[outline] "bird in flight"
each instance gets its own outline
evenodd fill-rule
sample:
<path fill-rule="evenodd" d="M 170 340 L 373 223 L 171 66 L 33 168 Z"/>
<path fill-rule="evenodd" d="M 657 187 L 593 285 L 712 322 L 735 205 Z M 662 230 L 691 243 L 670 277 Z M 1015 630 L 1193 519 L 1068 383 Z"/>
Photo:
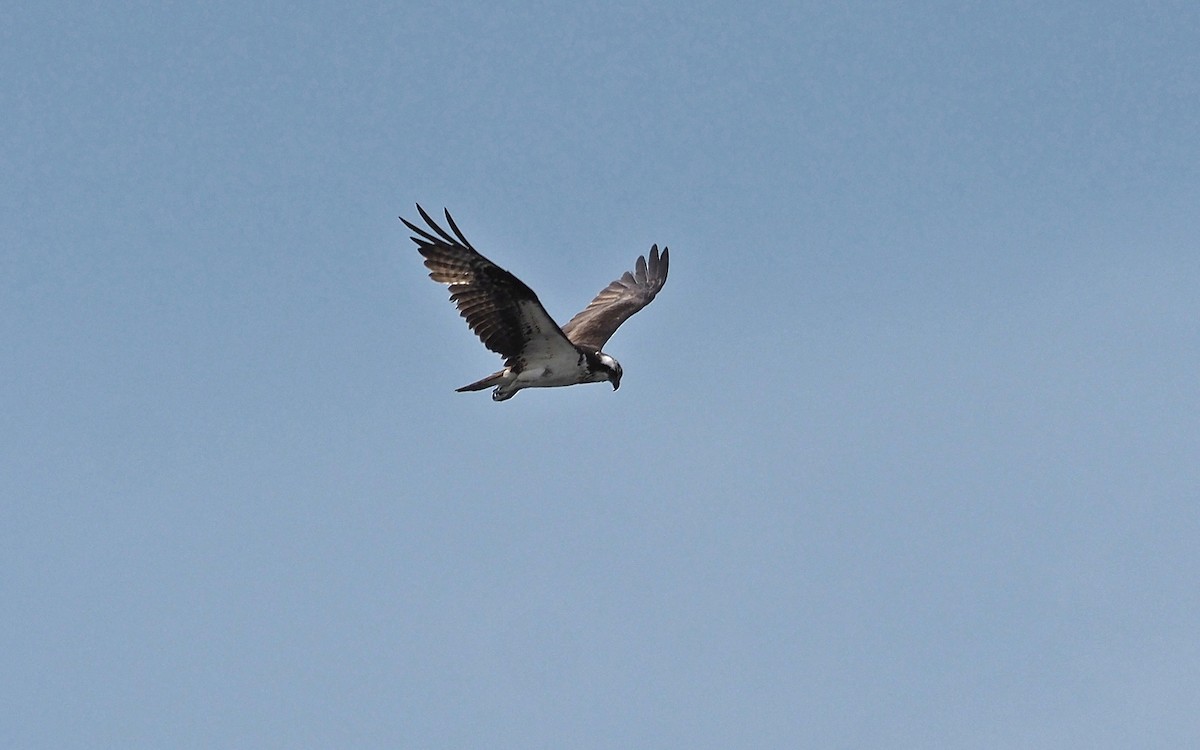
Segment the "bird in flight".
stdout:
<path fill-rule="evenodd" d="M 435 222 L 418 203 L 417 209 L 429 229 L 424 229 L 400 217 L 402 222 L 414 233 L 413 239 L 434 281 L 449 285 L 450 299 L 487 348 L 504 357 L 504 368 L 456 391 L 479 391 L 494 386 L 492 400 L 505 401 L 524 388 L 565 386 L 593 382 L 611 382 L 614 391 L 619 387 L 623 371 L 616 359 L 600 350 L 621 324 L 652 301 L 666 281 L 669 263 L 668 249 L 652 246 L 648 259 L 639 255 L 633 272 L 627 272 L 601 290 L 589 304 L 561 328 L 545 310 L 535 293 L 514 275 L 491 262 L 470 245 L 446 209 L 445 218 L 453 236 Z"/>

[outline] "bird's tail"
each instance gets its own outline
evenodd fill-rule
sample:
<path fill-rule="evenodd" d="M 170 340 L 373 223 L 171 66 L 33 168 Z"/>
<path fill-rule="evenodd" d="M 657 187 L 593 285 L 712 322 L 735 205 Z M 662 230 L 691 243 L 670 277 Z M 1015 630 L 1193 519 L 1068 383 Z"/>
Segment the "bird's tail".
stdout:
<path fill-rule="evenodd" d="M 500 383 L 506 374 L 507 370 L 500 370 L 480 380 L 456 389 L 457 392 L 479 391 Z"/>

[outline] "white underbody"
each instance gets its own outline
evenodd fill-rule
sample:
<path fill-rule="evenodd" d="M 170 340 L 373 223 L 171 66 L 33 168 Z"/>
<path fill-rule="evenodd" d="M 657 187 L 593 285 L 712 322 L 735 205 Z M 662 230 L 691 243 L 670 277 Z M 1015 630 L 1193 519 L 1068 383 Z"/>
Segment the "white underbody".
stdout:
<path fill-rule="evenodd" d="M 518 373 L 507 367 L 503 370 L 493 394 L 493 399 L 498 401 L 508 399 L 518 391 L 525 388 L 536 388 L 559 387 L 591 382 L 603 382 L 607 379 L 604 373 L 589 371 L 585 363 L 581 364 L 572 361 L 561 365 L 535 366 L 528 366 Z"/>
<path fill-rule="evenodd" d="M 620 366 L 610 355 L 599 352 L 591 357 L 591 361 L 599 363 L 600 368 L 594 371 L 589 368 L 589 357 L 568 341 L 543 311 L 540 316 L 530 313 L 526 318 L 528 328 L 523 332 L 528 336 L 518 362 L 477 382 L 459 389 L 472 391 L 495 386 L 491 397 L 497 401 L 507 400 L 524 388 L 543 388 L 568 386 L 584 383 L 609 381 L 615 369 L 617 375 L 614 384 L 619 382 Z M 535 325 L 545 317 L 545 325 L 553 330 L 543 330 Z"/>

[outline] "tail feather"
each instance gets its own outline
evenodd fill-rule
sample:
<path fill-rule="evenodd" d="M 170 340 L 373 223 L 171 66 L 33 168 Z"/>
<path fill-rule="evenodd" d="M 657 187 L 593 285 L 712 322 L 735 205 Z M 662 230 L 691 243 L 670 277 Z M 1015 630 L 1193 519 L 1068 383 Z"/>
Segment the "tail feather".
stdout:
<path fill-rule="evenodd" d="M 499 383 L 503 380 L 506 370 L 500 370 L 480 380 L 456 389 L 457 392 L 480 391 Z"/>

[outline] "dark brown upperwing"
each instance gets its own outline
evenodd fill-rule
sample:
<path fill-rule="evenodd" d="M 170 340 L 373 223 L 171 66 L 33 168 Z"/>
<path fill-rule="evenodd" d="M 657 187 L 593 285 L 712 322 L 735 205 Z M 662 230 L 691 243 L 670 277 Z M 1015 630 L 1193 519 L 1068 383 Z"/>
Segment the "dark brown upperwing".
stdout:
<path fill-rule="evenodd" d="M 586 308 L 571 319 L 562 329 L 567 338 L 578 347 L 593 351 L 599 351 L 622 323 L 651 302 L 665 283 L 669 267 L 668 249 L 664 247 L 660 256 L 658 246 L 653 245 L 648 260 L 644 256 L 639 256 L 633 273 L 625 272 L 621 278 L 612 282 L 599 293 Z"/>

